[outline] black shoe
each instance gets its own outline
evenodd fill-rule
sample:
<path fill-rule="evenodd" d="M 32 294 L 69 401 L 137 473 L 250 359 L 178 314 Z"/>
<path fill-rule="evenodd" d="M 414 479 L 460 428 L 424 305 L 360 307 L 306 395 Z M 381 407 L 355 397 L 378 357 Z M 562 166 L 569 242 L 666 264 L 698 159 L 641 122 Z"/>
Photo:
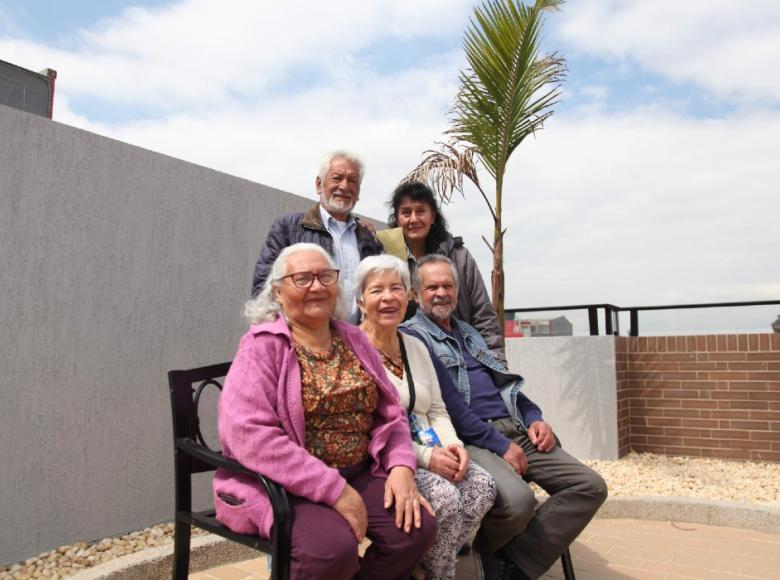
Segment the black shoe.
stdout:
<path fill-rule="evenodd" d="M 481 569 L 484 580 L 500 580 L 500 564 L 496 556 L 481 545 L 477 539 L 473 544 L 473 554 L 475 566 Z"/>
<path fill-rule="evenodd" d="M 498 562 L 498 580 L 530 580 L 530 578 L 514 563 L 503 548 L 498 550 L 495 554 L 496 561 Z"/>
<path fill-rule="evenodd" d="M 500 550 L 496 554 L 480 548 L 476 542 L 474 545 L 475 557 L 482 569 L 483 575 L 485 580 L 526 580 L 527 578 L 505 554 Z"/>
<path fill-rule="evenodd" d="M 498 580 L 531 580 L 528 576 L 510 560 L 503 550 L 499 550 L 497 554 L 497 559 L 499 563 L 499 571 Z"/>

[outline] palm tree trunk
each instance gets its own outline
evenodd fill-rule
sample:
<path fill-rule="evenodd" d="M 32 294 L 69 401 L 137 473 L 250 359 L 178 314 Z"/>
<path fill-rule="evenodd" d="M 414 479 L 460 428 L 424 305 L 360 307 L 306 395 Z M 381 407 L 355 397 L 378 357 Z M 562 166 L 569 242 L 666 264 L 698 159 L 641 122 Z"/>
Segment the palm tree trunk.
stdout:
<path fill-rule="evenodd" d="M 496 199 L 494 229 L 493 260 L 493 265 L 491 277 L 492 302 L 497 314 L 500 331 L 505 337 L 504 312 L 504 283 L 503 250 L 502 206 L 503 171 L 498 173 L 496 180 Z"/>

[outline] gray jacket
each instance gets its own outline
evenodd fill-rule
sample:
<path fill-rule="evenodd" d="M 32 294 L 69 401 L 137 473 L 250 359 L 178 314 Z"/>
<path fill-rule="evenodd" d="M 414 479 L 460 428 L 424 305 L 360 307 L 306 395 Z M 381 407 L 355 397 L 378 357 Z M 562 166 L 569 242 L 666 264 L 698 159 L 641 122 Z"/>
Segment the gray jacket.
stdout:
<path fill-rule="evenodd" d="M 320 215 L 319 204 L 315 205 L 307 211 L 284 215 L 276 218 L 271 227 L 255 267 L 251 293 L 253 297 L 261 291 L 273 263 L 284 248 L 297 243 L 314 243 L 324 248 L 329 254 L 334 255 L 332 235 L 325 229 Z M 376 255 L 383 252 L 383 245 L 360 222 L 357 216 L 356 236 L 361 259 L 371 255 Z"/>

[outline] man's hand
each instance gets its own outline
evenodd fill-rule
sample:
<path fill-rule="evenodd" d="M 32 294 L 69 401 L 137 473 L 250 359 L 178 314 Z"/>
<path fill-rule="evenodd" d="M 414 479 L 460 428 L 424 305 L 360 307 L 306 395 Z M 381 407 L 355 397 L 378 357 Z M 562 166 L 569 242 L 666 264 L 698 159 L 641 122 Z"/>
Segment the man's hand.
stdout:
<path fill-rule="evenodd" d="M 367 528 L 367 511 L 362 498 L 356 490 L 347 484 L 339 497 L 333 507 L 347 522 L 352 530 L 358 542 L 361 542 L 365 536 Z"/>
<path fill-rule="evenodd" d="M 528 463 L 527 457 L 521 447 L 513 442 L 510 442 L 509 446 L 503 457 L 519 475 L 523 475 L 527 469 Z"/>
<path fill-rule="evenodd" d="M 552 429 L 549 424 L 548 424 L 543 421 L 535 421 L 528 427 L 528 436 L 532 444 L 541 452 L 549 452 L 555 447 L 555 437 Z"/>
<path fill-rule="evenodd" d="M 361 224 L 368 232 L 373 238 L 377 239 L 377 233 L 376 228 L 372 222 L 366 219 L 367 220 L 361 220 Z"/>

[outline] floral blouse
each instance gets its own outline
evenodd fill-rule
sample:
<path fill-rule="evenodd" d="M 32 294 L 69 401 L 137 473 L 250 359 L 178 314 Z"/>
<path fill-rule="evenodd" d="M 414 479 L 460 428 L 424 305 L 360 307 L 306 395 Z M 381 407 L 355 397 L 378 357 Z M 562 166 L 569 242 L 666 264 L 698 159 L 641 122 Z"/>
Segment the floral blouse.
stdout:
<path fill-rule="evenodd" d="M 307 450 L 330 466 L 336 468 L 356 466 L 366 460 L 370 433 L 374 420 L 373 414 L 377 407 L 378 395 L 376 386 L 355 355 L 338 335 L 334 333 L 331 351 L 326 353 L 313 352 L 298 344 L 294 347 L 301 369 L 302 389 L 305 423 L 305 442 Z"/>

